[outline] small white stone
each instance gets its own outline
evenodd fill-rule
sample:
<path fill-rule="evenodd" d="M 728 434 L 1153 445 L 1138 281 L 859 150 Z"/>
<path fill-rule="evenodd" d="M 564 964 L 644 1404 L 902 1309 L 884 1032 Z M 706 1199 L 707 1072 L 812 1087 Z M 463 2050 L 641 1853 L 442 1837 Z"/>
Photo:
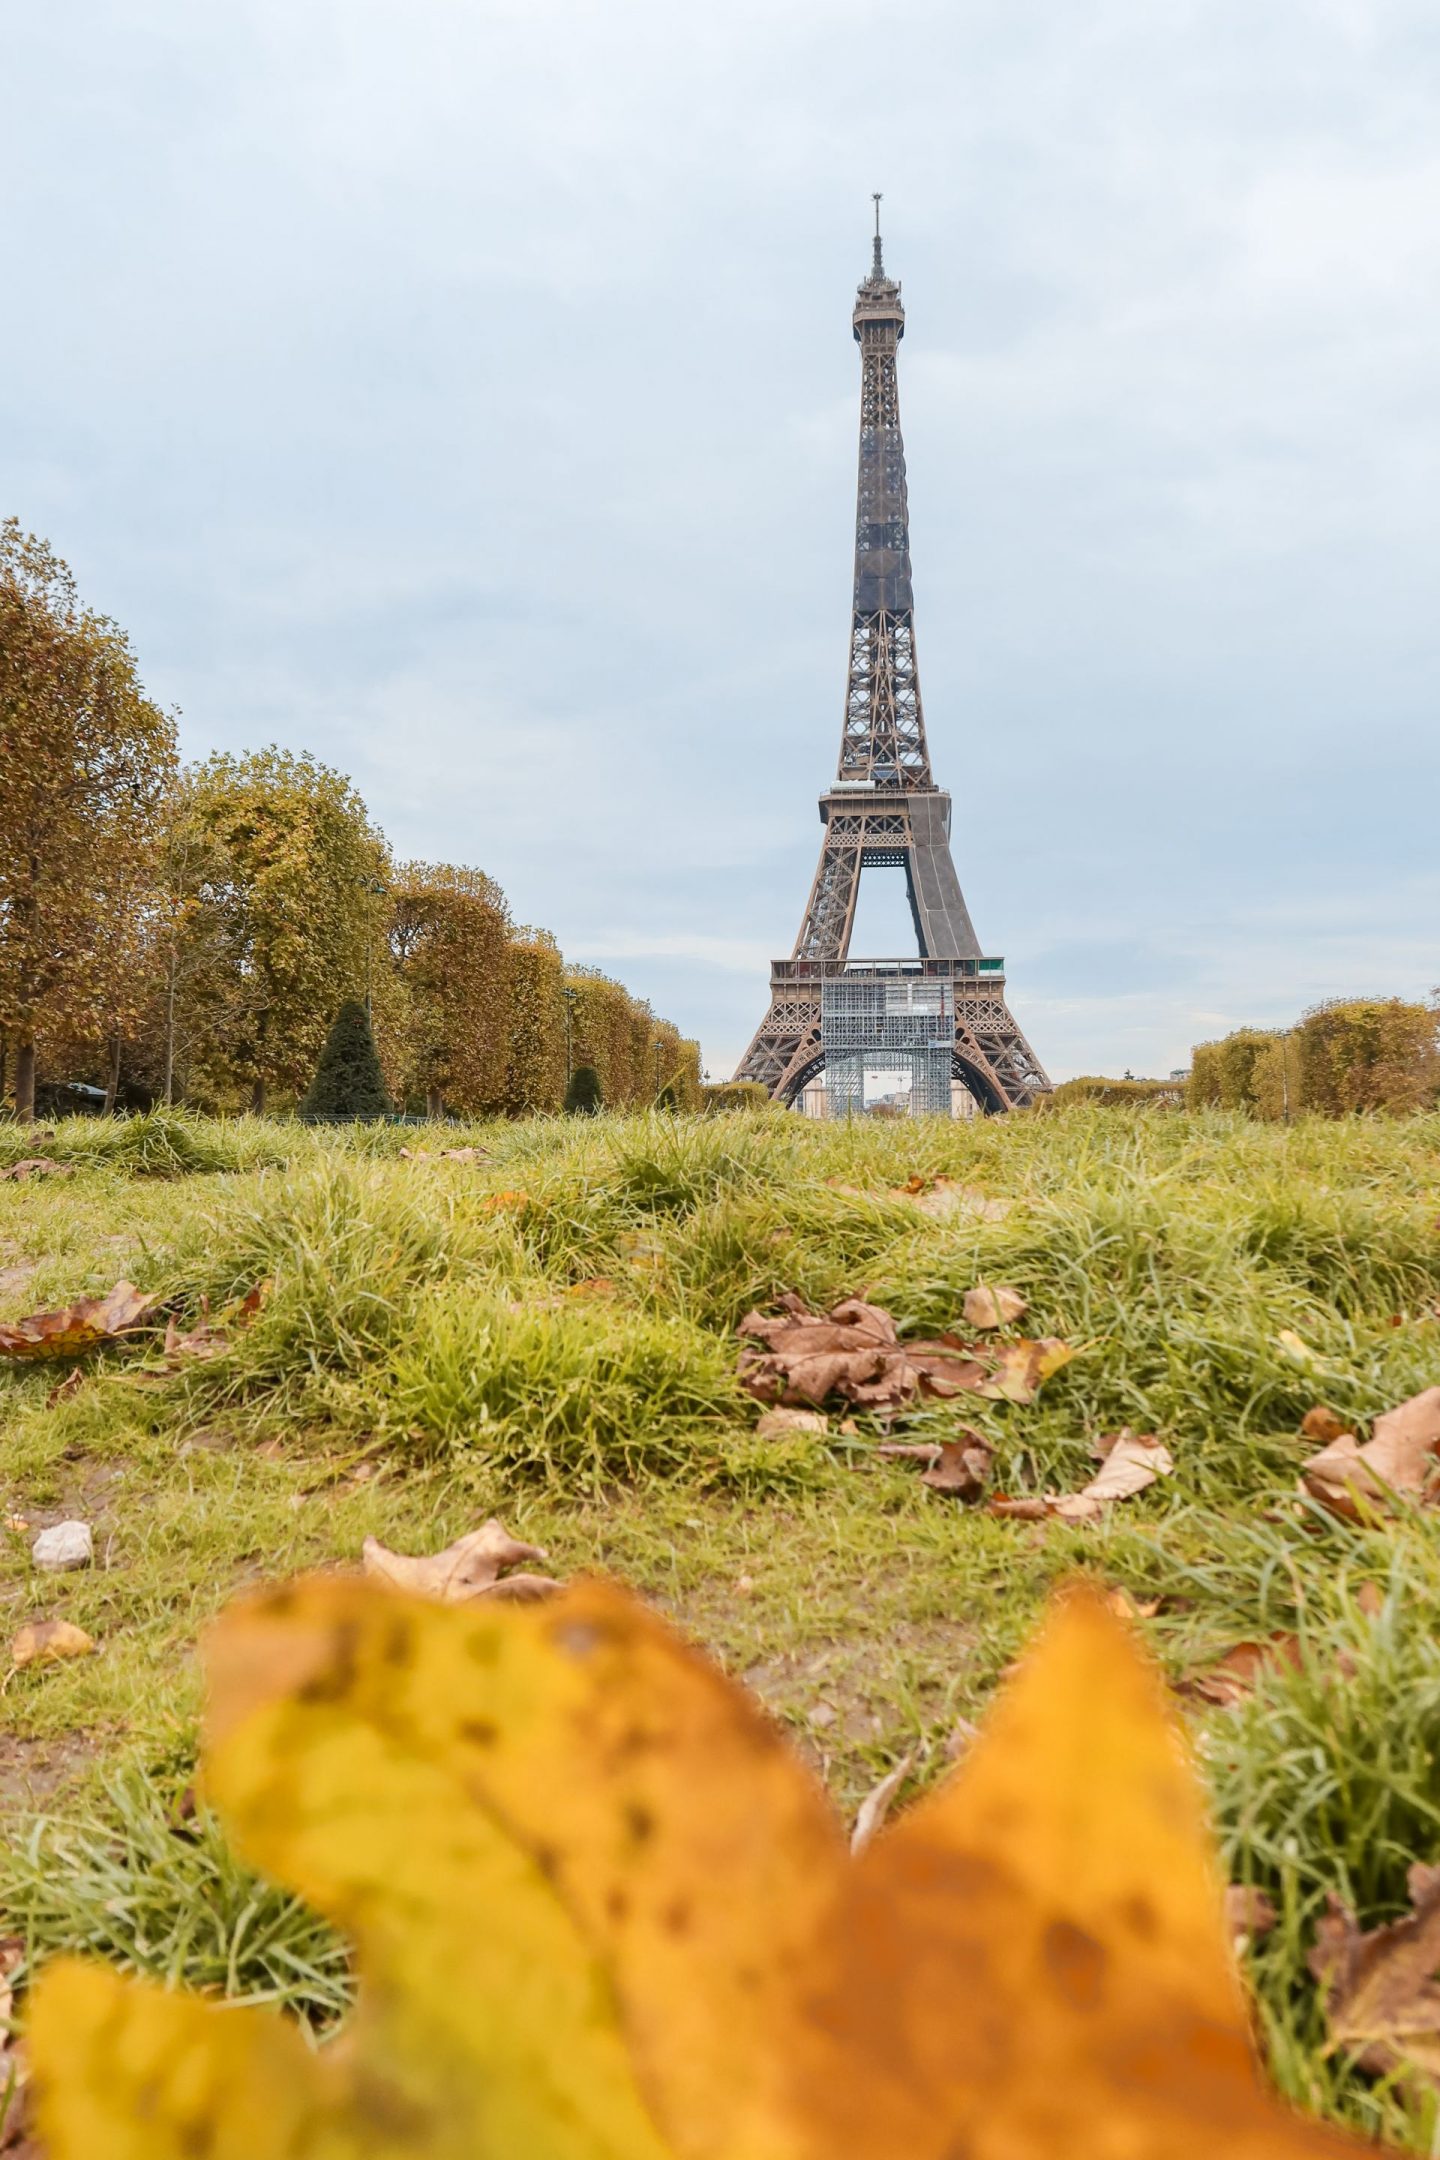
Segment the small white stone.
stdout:
<path fill-rule="evenodd" d="M 37 1567 L 52 1571 L 61 1571 L 87 1566 L 93 1561 L 93 1537 L 90 1525 L 79 1521 L 65 1521 L 43 1530 L 36 1538 L 32 1547 L 32 1558 Z"/>

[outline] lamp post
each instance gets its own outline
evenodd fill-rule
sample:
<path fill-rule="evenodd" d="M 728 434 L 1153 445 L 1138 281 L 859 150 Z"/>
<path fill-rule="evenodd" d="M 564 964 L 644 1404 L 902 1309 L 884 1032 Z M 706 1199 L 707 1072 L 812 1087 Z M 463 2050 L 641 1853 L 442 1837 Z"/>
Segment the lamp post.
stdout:
<path fill-rule="evenodd" d="M 565 1022 L 567 1077 L 567 1091 L 573 1075 L 573 1017 L 574 1007 L 580 993 L 572 987 L 566 985 L 562 990 L 562 996 L 565 1002 Z"/>
<path fill-rule="evenodd" d="M 365 983 L 364 1006 L 367 1022 L 372 1016 L 373 925 L 367 921 L 365 943 Z M 356 882 L 363 891 L 377 898 L 383 898 L 389 889 L 378 879 L 360 877 Z"/>

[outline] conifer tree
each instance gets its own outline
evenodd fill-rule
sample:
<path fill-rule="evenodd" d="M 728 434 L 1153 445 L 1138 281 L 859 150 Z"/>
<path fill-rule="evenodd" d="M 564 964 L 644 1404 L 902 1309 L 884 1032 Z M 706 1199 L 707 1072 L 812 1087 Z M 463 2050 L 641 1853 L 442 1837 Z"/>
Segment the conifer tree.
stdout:
<path fill-rule="evenodd" d="M 599 1075 L 594 1065 L 582 1064 L 576 1068 L 567 1087 L 565 1098 L 565 1110 L 571 1114 L 584 1115 L 595 1115 L 603 1107 L 603 1093 Z"/>
<path fill-rule="evenodd" d="M 345 1122 L 388 1117 L 392 1107 L 386 1092 L 369 1019 L 361 1003 L 351 1000 L 341 1006 L 324 1044 L 312 1083 L 300 1105 L 301 1117 L 320 1122 Z"/>

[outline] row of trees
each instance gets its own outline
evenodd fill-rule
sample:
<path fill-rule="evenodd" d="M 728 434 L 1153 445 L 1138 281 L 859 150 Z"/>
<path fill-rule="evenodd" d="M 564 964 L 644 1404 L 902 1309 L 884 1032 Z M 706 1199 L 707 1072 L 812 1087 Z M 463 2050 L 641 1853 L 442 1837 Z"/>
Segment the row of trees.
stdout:
<path fill-rule="evenodd" d="M 350 781 L 311 758 L 270 750 L 179 767 L 174 718 L 145 697 L 128 641 L 114 624 L 81 608 L 68 568 L 12 520 L 0 527 L 0 1089 L 22 1117 L 32 1114 L 37 1080 L 87 1080 L 116 1099 L 184 1100 L 212 1110 L 287 1108 L 305 1092 L 337 1008 L 352 996 L 369 1006 L 388 1093 L 411 1107 L 473 1115 L 560 1109 L 572 1070 L 593 1065 L 608 1105 L 699 1104 L 699 1047 L 598 971 L 568 967 L 550 933 L 513 923 L 502 891 L 481 870 L 394 860 Z"/>
<path fill-rule="evenodd" d="M 1437 1007 L 1393 999 L 1336 1001 L 1314 1008 L 1291 1030 L 1267 1031 L 1243 1029 L 1194 1049 L 1187 1091 L 1189 1106 L 1243 1109 L 1265 1119 L 1286 1119 L 1305 1112 L 1339 1116 L 1358 1111 L 1404 1112 L 1435 1107 L 1440 1098 L 1440 1049 L 1437 1045 Z"/>

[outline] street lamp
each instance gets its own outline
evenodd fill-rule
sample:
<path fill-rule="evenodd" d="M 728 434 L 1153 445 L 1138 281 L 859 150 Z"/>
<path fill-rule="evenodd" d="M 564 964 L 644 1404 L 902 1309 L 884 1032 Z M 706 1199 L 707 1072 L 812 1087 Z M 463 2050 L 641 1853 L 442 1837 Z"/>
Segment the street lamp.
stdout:
<path fill-rule="evenodd" d="M 373 926 L 367 922 L 365 941 L 365 984 L 364 1007 L 368 1022 L 372 1016 Z M 361 876 L 356 882 L 360 889 L 377 898 L 383 898 L 389 890 L 381 880 Z"/>
<path fill-rule="evenodd" d="M 573 1017 L 574 1007 L 580 994 L 577 989 L 565 985 L 562 989 L 562 996 L 565 1002 L 565 1021 L 567 1076 L 567 1090 L 573 1075 Z"/>

